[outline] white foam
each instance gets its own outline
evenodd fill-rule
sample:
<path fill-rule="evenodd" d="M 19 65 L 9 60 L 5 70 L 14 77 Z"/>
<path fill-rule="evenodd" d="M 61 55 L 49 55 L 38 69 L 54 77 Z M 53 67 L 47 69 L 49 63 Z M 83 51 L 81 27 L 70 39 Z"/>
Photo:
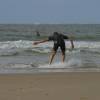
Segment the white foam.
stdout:
<path fill-rule="evenodd" d="M 17 48 L 26 49 L 30 48 L 34 51 L 42 52 L 45 53 L 50 52 L 51 49 L 53 45 L 53 42 L 50 42 L 42 43 L 38 45 L 33 45 L 33 43 L 32 45 L 33 41 L 20 40 L 18 41 L 12 41 L 0 42 L 0 49 L 8 49 Z M 94 42 L 86 41 L 75 41 L 74 44 L 76 49 L 81 48 L 96 48 L 94 49 L 99 48 L 100 50 L 100 42 L 92 41 Z M 66 48 L 70 48 L 71 46 L 70 42 L 68 41 L 66 41 Z"/>
<path fill-rule="evenodd" d="M 64 63 L 54 63 L 50 65 L 49 64 L 39 65 L 39 68 L 73 68 L 82 66 L 82 64 L 81 60 L 77 59 L 73 59 L 75 58 L 71 59 L 68 61 Z"/>
<path fill-rule="evenodd" d="M 0 42 L 0 49 L 5 49 L 8 48 L 6 49 L 17 48 L 32 48 L 32 41 L 28 41 L 21 40 L 17 41 L 10 41 L 4 42 Z"/>
<path fill-rule="evenodd" d="M 38 69 L 39 68 L 65 68 L 66 64 L 67 63 L 56 63 L 52 64 L 51 65 L 49 64 L 39 65 Z"/>
<path fill-rule="evenodd" d="M 0 64 L 0 68 L 9 68 L 13 69 L 11 68 L 15 69 L 18 68 L 16 69 L 23 68 L 21 69 L 25 68 L 29 68 L 33 67 L 29 64 Z"/>

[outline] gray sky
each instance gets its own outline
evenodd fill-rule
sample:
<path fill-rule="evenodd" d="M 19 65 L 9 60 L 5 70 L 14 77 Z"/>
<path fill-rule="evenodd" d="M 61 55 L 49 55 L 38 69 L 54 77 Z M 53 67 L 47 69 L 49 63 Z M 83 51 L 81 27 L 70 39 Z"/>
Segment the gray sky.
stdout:
<path fill-rule="evenodd" d="M 0 23 L 32 23 L 30 24 L 37 23 L 70 23 L 100 23 L 100 0 L 0 0 Z"/>

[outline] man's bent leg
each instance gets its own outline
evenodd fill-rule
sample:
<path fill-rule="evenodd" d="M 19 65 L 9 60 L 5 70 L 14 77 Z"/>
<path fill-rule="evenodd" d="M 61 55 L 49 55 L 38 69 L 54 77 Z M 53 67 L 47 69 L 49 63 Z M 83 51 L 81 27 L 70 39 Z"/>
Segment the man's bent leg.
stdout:
<path fill-rule="evenodd" d="M 56 51 L 52 50 L 52 54 L 50 55 L 50 59 L 49 64 L 51 64 L 53 60 L 56 53 Z"/>
<path fill-rule="evenodd" d="M 62 52 L 62 56 L 61 57 L 63 63 L 65 60 L 65 43 L 63 43 L 60 47 Z"/>
<path fill-rule="evenodd" d="M 65 60 L 65 52 L 62 52 L 62 57 L 61 57 L 63 64 Z"/>

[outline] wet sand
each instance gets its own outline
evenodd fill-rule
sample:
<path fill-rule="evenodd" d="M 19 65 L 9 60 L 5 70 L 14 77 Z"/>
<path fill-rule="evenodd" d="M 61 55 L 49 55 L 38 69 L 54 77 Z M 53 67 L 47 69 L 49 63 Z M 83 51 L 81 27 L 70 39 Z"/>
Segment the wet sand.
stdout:
<path fill-rule="evenodd" d="M 10 74 L 0 75 L 0 100 L 100 100 L 100 72 L 68 72 L 64 73 L 47 73 L 29 74 Z"/>

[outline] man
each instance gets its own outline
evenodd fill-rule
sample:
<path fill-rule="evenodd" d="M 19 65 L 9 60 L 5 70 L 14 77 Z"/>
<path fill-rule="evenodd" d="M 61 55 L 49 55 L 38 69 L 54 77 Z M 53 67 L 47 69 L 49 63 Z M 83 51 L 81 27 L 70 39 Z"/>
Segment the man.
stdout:
<path fill-rule="evenodd" d="M 62 56 L 61 59 L 62 57 L 62 62 L 64 62 L 65 58 L 65 43 L 64 39 L 69 39 L 69 37 L 64 35 L 57 32 L 54 32 L 53 35 L 48 37 L 48 39 L 36 42 L 32 43 L 35 45 L 40 44 L 38 43 L 43 43 L 49 41 L 53 41 L 54 43 L 54 45 L 52 51 L 52 55 L 51 53 L 49 64 L 51 64 L 53 60 L 54 56 L 55 56 L 59 46 L 62 52 Z M 71 38 L 70 41 L 71 44 L 73 50 L 74 47 L 73 41 Z"/>

